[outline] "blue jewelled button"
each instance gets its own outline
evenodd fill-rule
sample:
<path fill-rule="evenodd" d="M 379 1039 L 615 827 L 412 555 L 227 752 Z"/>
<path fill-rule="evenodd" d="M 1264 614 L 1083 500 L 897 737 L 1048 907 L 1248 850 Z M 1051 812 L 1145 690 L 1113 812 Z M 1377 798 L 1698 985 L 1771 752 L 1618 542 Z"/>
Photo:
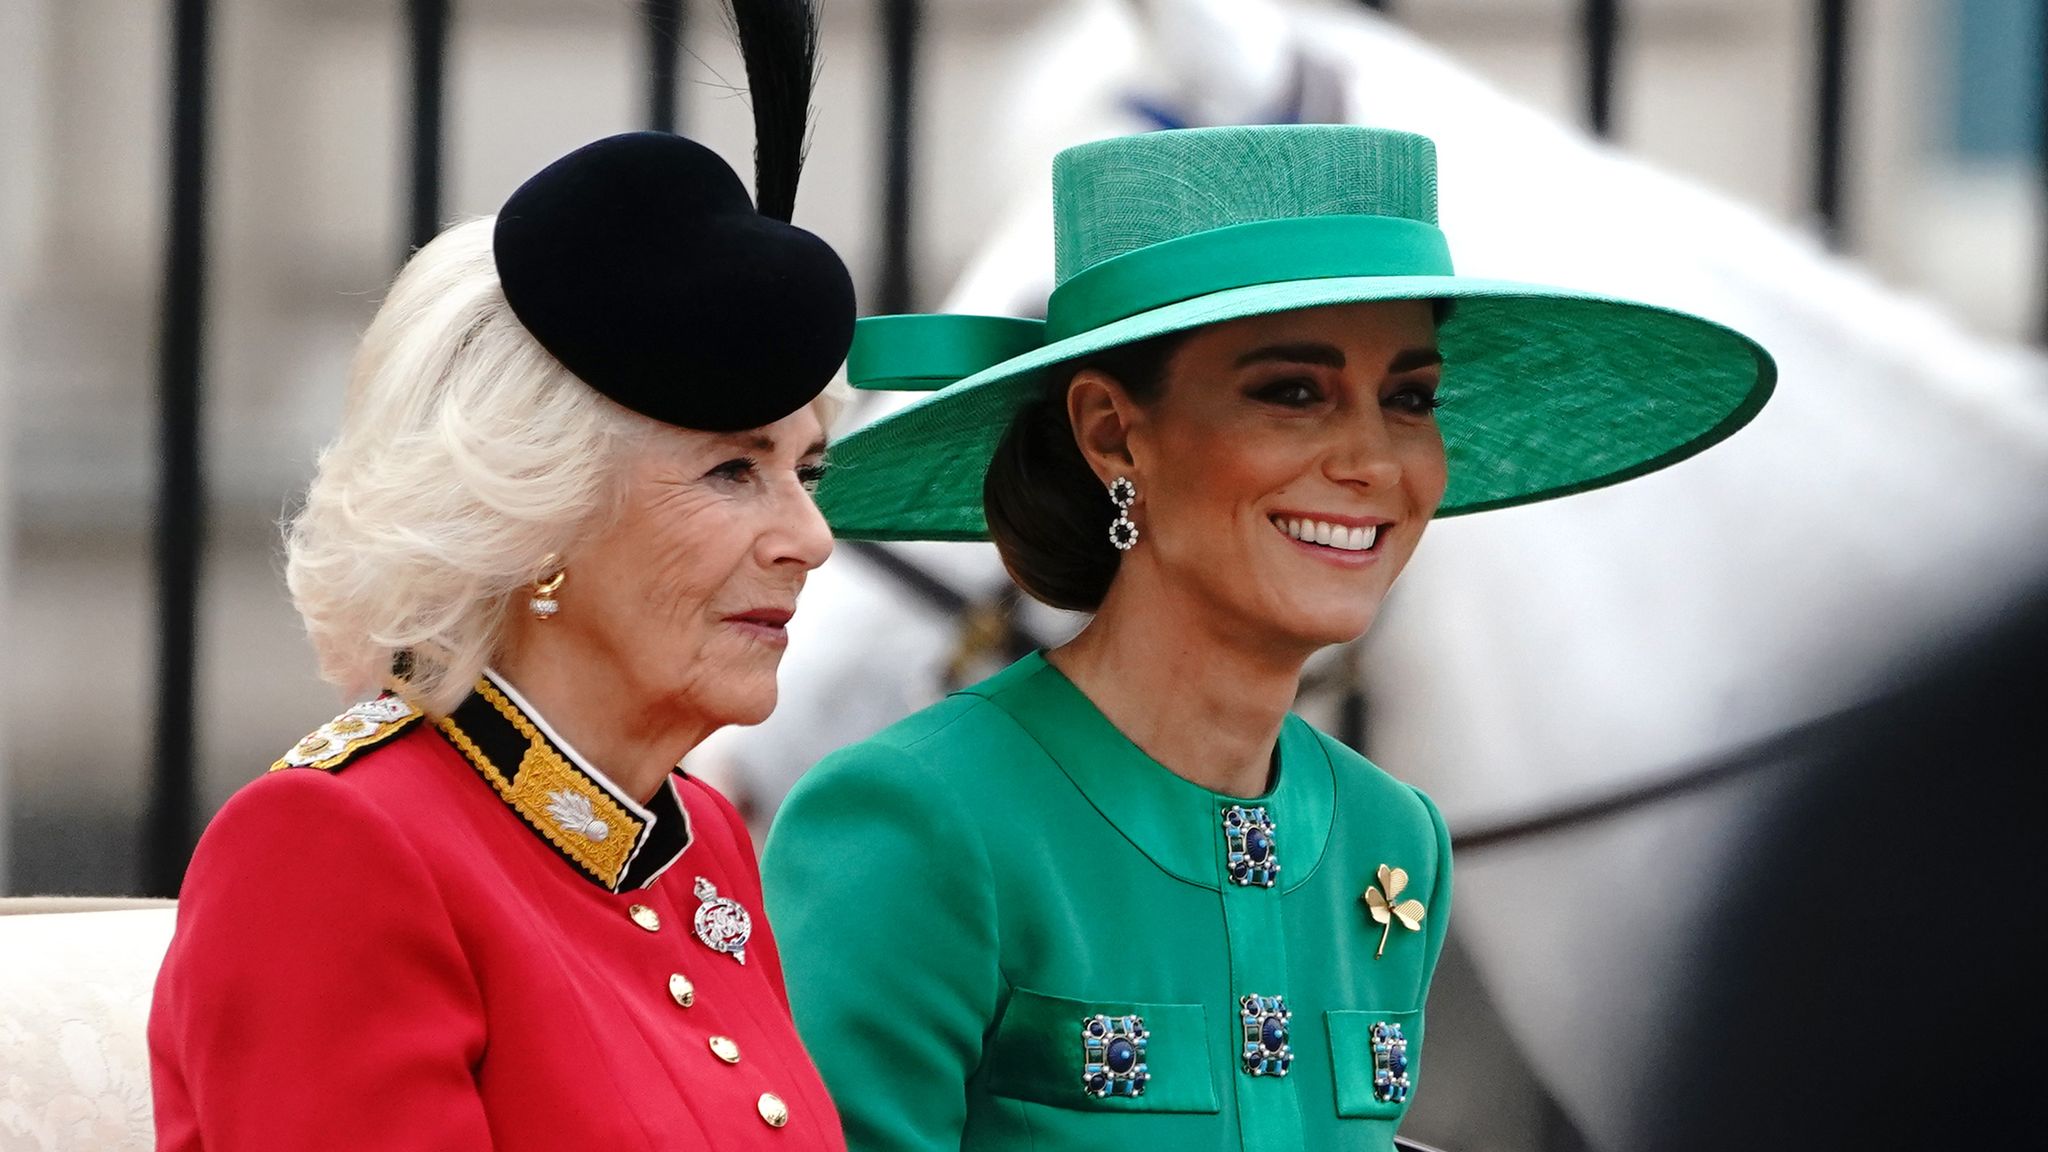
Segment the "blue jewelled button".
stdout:
<path fill-rule="evenodd" d="M 1256 886 L 1270 888 L 1275 885 L 1280 867 L 1273 822 L 1265 808 L 1231 805 L 1222 812 L 1222 830 L 1224 835 L 1226 872 L 1231 883 L 1242 887 Z"/>
<path fill-rule="evenodd" d="M 1289 1042 L 1288 1022 L 1292 1017 L 1282 996 L 1246 995 L 1241 1000 L 1241 1020 L 1243 1040 L 1241 1055 L 1243 1071 L 1252 1076 L 1286 1076 L 1294 1055 Z"/>
<path fill-rule="evenodd" d="M 1150 1037 L 1142 1018 L 1134 1015 L 1118 1016 L 1096 1015 L 1082 1020 L 1083 1064 L 1082 1084 L 1085 1092 L 1096 1098 L 1141 1096 L 1151 1075 L 1144 1058 Z"/>
<path fill-rule="evenodd" d="M 1380 1103 L 1401 1104 L 1408 1099 L 1412 1086 L 1408 1072 L 1409 1066 L 1406 1037 L 1400 1025 L 1392 1022 L 1376 1022 L 1369 1031 L 1374 1064 L 1374 1096 Z"/>

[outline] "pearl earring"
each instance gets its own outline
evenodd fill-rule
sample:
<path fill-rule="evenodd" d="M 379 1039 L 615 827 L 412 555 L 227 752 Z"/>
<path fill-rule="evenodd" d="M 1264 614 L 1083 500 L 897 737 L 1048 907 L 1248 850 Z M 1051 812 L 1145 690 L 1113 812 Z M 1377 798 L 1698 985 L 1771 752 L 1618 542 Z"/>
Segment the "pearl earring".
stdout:
<path fill-rule="evenodd" d="M 1109 496 L 1119 513 L 1109 527 L 1109 538 L 1113 546 L 1120 551 L 1130 551 L 1139 540 L 1139 530 L 1129 515 L 1129 510 L 1134 504 L 1137 497 L 1137 491 L 1133 482 L 1125 476 L 1118 476 L 1109 487 Z"/>
<path fill-rule="evenodd" d="M 532 587 L 532 595 L 529 602 L 529 610 L 536 619 L 547 620 L 560 611 L 560 603 L 555 595 L 566 580 L 566 568 L 562 566 L 558 555 L 551 553 L 543 560 L 543 567 L 551 570 L 551 574 L 535 582 Z"/>

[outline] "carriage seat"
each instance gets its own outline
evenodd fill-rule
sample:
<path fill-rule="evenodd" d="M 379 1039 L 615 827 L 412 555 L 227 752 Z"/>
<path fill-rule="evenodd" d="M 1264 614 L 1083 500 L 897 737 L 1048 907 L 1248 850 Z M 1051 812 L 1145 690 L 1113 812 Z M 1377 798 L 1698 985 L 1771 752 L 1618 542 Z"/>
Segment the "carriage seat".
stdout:
<path fill-rule="evenodd" d="M 172 902 L 54 898 L 0 898 L 0 1152 L 148 1152 L 154 1145 L 146 1029 L 154 982 L 172 934 L 175 912 Z"/>

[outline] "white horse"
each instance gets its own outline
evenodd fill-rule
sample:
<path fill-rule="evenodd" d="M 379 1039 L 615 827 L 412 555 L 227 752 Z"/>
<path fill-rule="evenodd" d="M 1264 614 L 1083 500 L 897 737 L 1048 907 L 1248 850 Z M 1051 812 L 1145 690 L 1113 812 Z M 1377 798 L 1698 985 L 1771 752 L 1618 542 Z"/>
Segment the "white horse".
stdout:
<path fill-rule="evenodd" d="M 1528 815 L 1647 781 L 1811 721 L 1862 698 L 1929 647 L 1988 618 L 2048 565 L 2048 366 L 2030 352 L 1986 342 L 1732 200 L 1619 154 L 1509 98 L 1417 40 L 1368 14 L 1250 0 L 1153 0 L 1140 21 L 1122 4 L 1099 0 L 1065 15 L 992 149 L 1034 193 L 1012 208 L 948 301 L 948 310 L 1007 314 L 1041 301 L 1050 284 L 1049 156 L 1072 142 L 1144 128 L 1163 101 L 1205 121 L 1263 118 L 1292 101 L 1337 99 L 1347 120 L 1426 133 L 1438 142 L 1443 223 L 1461 272 L 1591 289 L 1683 308 L 1734 325 L 1772 349 L 1782 370 L 1778 393 L 1751 426 L 1703 456 L 1618 488 L 1436 524 L 1362 652 L 1374 757 L 1438 798 L 1454 831 Z M 1664 1009 L 1689 980 L 1690 947 L 1743 827 L 1771 797 L 1770 780 L 1755 778 L 1553 836 L 1460 857 L 1456 932 L 1536 1074 L 1595 1146 L 1622 1152 Z M 784 671 L 785 703 L 769 723 L 714 746 L 768 808 L 818 754 L 866 734 L 932 698 L 959 643 L 957 629 L 856 556 L 840 557 L 813 578 Z M 912 552 L 974 597 L 1002 587 L 1002 571 L 987 546 L 931 545 Z M 1054 635 L 1073 621 L 1045 616 L 1036 626 Z"/>

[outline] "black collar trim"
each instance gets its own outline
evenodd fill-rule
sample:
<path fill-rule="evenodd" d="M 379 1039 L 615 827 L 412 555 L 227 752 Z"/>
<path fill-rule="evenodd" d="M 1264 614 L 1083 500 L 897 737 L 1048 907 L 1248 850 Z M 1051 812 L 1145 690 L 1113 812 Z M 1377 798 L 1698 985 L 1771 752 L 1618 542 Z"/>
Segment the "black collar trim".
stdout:
<path fill-rule="evenodd" d="M 645 806 L 637 803 L 574 752 L 511 687 L 487 671 L 470 696 L 436 724 L 439 730 L 521 820 L 584 876 L 612 893 L 645 888 L 680 857 L 692 839 L 689 824 L 672 775 Z"/>

